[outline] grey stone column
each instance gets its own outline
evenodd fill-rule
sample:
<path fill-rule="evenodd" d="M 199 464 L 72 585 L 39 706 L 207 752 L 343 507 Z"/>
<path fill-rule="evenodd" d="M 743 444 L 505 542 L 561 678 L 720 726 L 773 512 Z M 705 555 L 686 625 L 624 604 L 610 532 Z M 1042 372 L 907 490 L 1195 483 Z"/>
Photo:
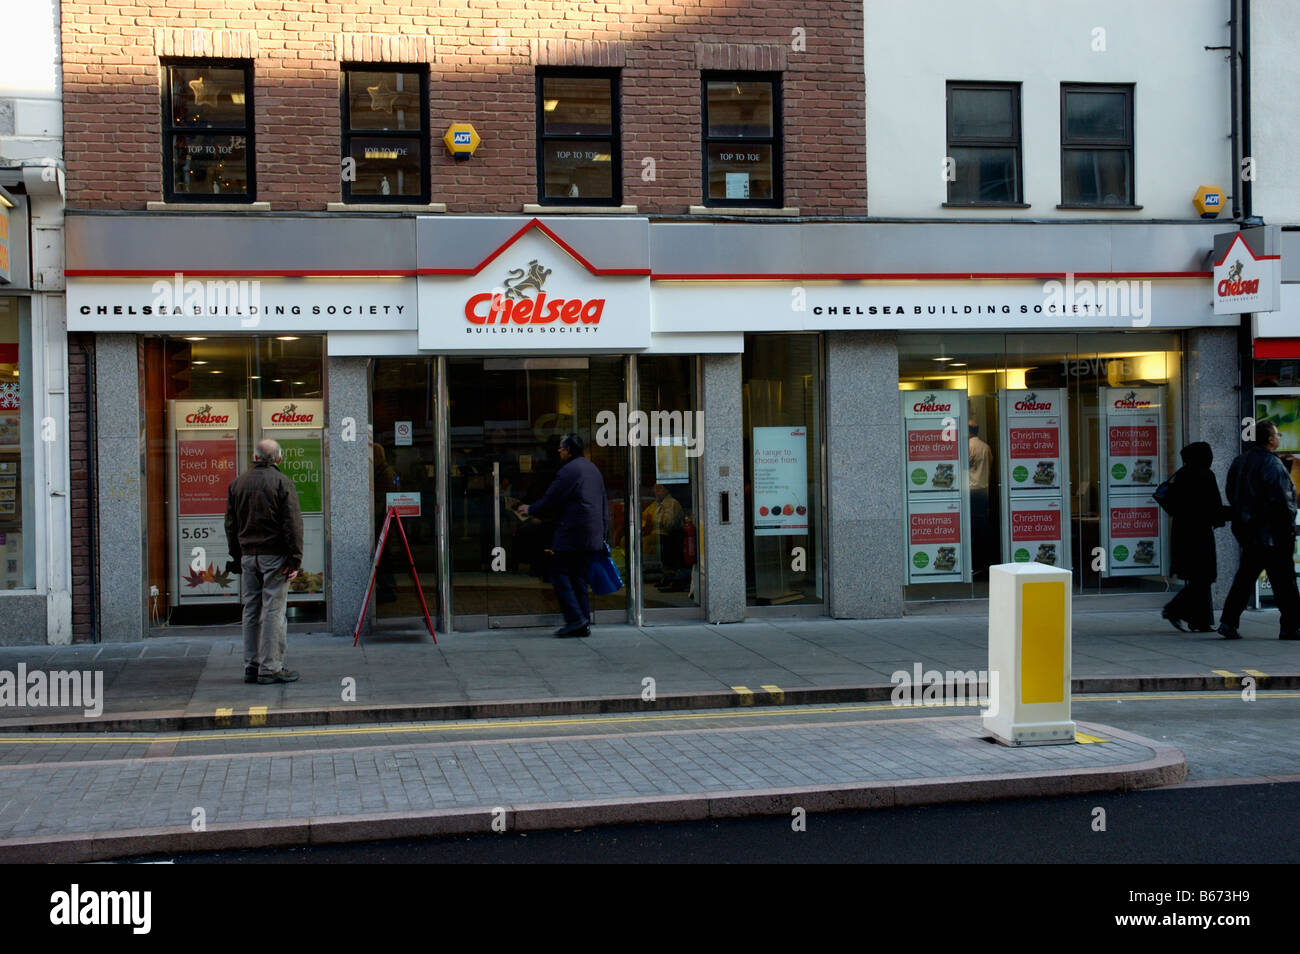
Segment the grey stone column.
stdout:
<path fill-rule="evenodd" d="M 901 453 L 896 335 L 891 332 L 828 332 L 826 353 L 829 567 L 828 610 L 836 618 L 894 618 L 902 614 L 903 560 L 903 502 L 900 487 Z"/>
<path fill-rule="evenodd" d="M 335 635 L 351 635 L 364 599 L 372 558 L 373 499 L 370 436 L 371 416 L 368 359 L 363 357 L 328 357 L 327 362 L 327 417 L 329 424 L 326 441 L 329 480 L 326 527 L 328 624 Z"/>
<path fill-rule="evenodd" d="M 1227 471 L 1232 461 L 1242 450 L 1238 394 L 1235 387 L 1239 382 L 1236 328 L 1204 328 L 1189 331 L 1186 335 L 1187 373 L 1184 390 L 1187 412 L 1187 442 L 1204 441 L 1210 444 L 1214 455 L 1213 469 L 1221 491 L 1225 488 Z M 1238 565 L 1239 549 L 1227 528 L 1216 532 L 1216 553 L 1218 577 L 1213 589 L 1215 607 L 1221 607 Z"/>
<path fill-rule="evenodd" d="M 746 610 L 745 573 L 746 548 L 744 504 L 744 469 L 742 431 L 741 383 L 742 355 L 702 355 L 701 362 L 703 367 L 704 451 L 701 461 L 701 480 L 704 517 L 704 548 L 703 581 L 706 619 L 710 622 L 727 622 L 743 620 Z M 720 493 L 731 492 L 730 525 L 720 524 Z"/>
<path fill-rule="evenodd" d="M 129 334 L 98 334 L 95 353 L 96 446 L 98 474 L 97 526 L 100 545 L 95 555 L 99 576 L 100 629 L 102 641 L 135 641 L 143 638 L 145 621 L 144 564 L 145 535 L 142 500 L 142 448 L 143 428 L 140 401 L 140 375 L 137 337 Z"/>

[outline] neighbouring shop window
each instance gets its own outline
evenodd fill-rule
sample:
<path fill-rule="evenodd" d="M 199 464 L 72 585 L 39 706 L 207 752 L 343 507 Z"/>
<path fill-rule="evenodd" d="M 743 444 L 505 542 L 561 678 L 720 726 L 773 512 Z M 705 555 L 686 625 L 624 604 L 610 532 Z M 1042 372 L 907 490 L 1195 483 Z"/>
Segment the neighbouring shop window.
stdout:
<path fill-rule="evenodd" d="M 325 584 L 325 506 L 328 492 L 324 447 L 323 340 L 317 336 L 218 336 L 142 337 L 147 445 L 145 502 L 148 533 L 148 599 L 151 625 L 236 623 L 240 620 L 239 575 L 226 572 L 229 556 L 223 527 L 228 485 L 252 465 L 253 448 L 263 437 L 277 440 L 284 455 L 279 469 L 294 480 L 303 515 L 304 535 L 303 572 L 290 584 L 289 621 L 323 620 Z"/>
<path fill-rule="evenodd" d="M 537 77 L 537 110 L 539 201 L 543 203 L 580 205 L 601 204 L 617 205 L 621 203 L 621 162 L 617 73 L 585 71 L 578 73 L 540 72 Z"/>
<path fill-rule="evenodd" d="M 206 63 L 176 62 L 164 64 L 163 111 L 164 196 L 167 201 L 220 202 L 251 200 L 255 197 L 253 126 L 253 88 L 251 64 L 239 62 Z"/>
<path fill-rule="evenodd" d="M 1061 107 L 1062 206 L 1134 206 L 1133 86 L 1061 84 Z"/>
<path fill-rule="evenodd" d="M 745 463 L 745 514 L 748 549 L 747 574 L 747 602 L 754 607 L 821 603 L 824 599 L 822 554 L 823 538 L 820 447 L 822 423 L 820 338 L 815 335 L 747 335 L 742 365 L 742 408 Z"/>
<path fill-rule="evenodd" d="M 34 438 L 32 421 L 30 312 L 26 299 L 0 297 L 0 590 L 34 587 L 34 538 L 36 527 L 32 489 L 34 485 L 33 464 Z"/>
<path fill-rule="evenodd" d="M 905 533 L 908 558 L 906 599 L 919 600 L 987 597 L 989 565 L 1006 562 L 1040 562 L 1071 570 L 1079 593 L 1165 590 L 1169 567 L 1166 522 L 1149 493 L 1180 464 L 1182 433 L 1181 341 L 1177 334 L 955 334 L 899 336 L 901 424 L 907 439 L 915 429 L 926 439 L 906 444 L 901 482 L 909 510 Z M 939 519 L 917 504 L 940 501 L 953 504 L 952 516 Z M 936 559 L 948 575 L 934 573 Z M 945 437 L 939 430 L 946 422 L 952 429 Z"/>
<path fill-rule="evenodd" d="M 949 82 L 947 88 L 947 155 L 955 162 L 948 185 L 948 202 L 954 204 L 1002 204 L 1023 202 L 1021 178 L 1020 84 L 982 84 Z"/>
<path fill-rule="evenodd" d="M 779 78 L 759 74 L 706 74 L 703 79 L 703 107 L 705 204 L 717 206 L 746 206 L 779 207 L 782 201 L 781 178 L 781 119 Z"/>
<path fill-rule="evenodd" d="M 430 194 L 428 167 L 429 144 L 427 74 L 419 70 L 385 70 L 372 67 L 346 67 L 342 73 L 343 91 L 341 107 L 343 168 L 342 175 L 344 201 L 373 203 L 428 202 Z"/>
<path fill-rule="evenodd" d="M 640 449 L 640 481 L 638 507 L 641 524 L 643 604 L 646 609 L 701 606 L 700 545 L 698 510 L 698 461 L 703 449 L 703 414 L 698 409 L 695 358 L 687 356 L 637 357 L 639 409 L 649 417 L 653 432 Z M 616 520 L 613 547 L 625 546 L 626 527 Z"/>

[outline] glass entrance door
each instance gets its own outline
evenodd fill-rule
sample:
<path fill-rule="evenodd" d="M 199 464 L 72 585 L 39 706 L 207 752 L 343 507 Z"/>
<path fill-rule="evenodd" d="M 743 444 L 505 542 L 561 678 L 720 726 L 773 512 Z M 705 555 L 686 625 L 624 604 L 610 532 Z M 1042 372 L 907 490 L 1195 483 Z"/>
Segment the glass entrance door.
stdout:
<path fill-rule="evenodd" d="M 626 398 L 624 357 L 526 358 L 474 358 L 447 358 L 449 409 L 448 505 L 454 626 L 462 630 L 518 626 L 559 625 L 563 617 L 549 580 L 554 520 L 520 516 L 518 506 L 541 498 L 560 467 L 558 444 L 562 434 L 574 431 L 586 442 L 587 456 L 602 472 L 609 501 L 611 528 L 626 524 L 627 448 L 596 445 L 596 415 L 604 409 L 616 413 Z M 607 597 L 591 597 L 598 622 L 626 622 L 627 587 Z"/>

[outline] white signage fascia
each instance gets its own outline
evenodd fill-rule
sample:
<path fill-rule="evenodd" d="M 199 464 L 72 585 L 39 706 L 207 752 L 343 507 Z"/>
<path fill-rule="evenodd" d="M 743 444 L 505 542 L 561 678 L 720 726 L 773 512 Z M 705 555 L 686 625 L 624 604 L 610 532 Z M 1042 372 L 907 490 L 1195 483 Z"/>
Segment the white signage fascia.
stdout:
<path fill-rule="evenodd" d="M 758 281 L 710 282 L 665 281 L 652 283 L 653 329 L 654 333 L 861 330 L 1050 330 L 1176 328 L 1203 326 L 1234 326 L 1234 318 L 1214 315 L 1204 279 L 1065 279 L 1038 281 L 956 281 L 898 282 L 888 281 L 780 282 Z"/>
<path fill-rule="evenodd" d="M 1280 308 L 1280 256 L 1255 256 L 1241 233 L 1237 233 L 1222 258 L 1213 264 L 1213 292 L 1214 314 L 1225 316 L 1233 316 L 1245 313 L 1274 312 Z"/>
<path fill-rule="evenodd" d="M 1258 313 L 1253 316 L 1253 338 L 1294 338 L 1300 336 L 1300 284 L 1284 283 L 1280 287 L 1280 300 L 1279 311 L 1268 313 Z"/>
<path fill-rule="evenodd" d="M 67 280 L 67 330 L 100 332 L 313 333 L 341 330 L 374 331 L 414 331 L 417 326 L 416 279 L 408 277 L 380 278 L 310 277 L 306 278 L 193 277 L 180 273 L 165 277 L 91 279 L 71 278 Z"/>
<path fill-rule="evenodd" d="M 650 347 L 650 284 L 648 275 L 596 275 L 540 230 L 526 232 L 473 275 L 421 275 L 418 280 L 419 322 L 419 348 L 426 351 L 488 353 L 620 352 L 643 351 Z"/>

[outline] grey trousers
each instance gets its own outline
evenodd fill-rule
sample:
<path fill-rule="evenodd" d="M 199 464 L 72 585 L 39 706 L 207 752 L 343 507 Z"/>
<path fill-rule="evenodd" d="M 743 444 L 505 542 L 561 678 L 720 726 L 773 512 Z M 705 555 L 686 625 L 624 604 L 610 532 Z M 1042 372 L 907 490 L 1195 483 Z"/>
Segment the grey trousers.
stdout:
<path fill-rule="evenodd" d="M 288 589 L 288 581 L 282 570 L 287 558 L 279 555 L 242 556 L 241 600 L 243 608 L 242 624 L 245 668 L 256 667 L 262 675 L 274 674 L 281 670 L 286 649 L 286 616 Z"/>

